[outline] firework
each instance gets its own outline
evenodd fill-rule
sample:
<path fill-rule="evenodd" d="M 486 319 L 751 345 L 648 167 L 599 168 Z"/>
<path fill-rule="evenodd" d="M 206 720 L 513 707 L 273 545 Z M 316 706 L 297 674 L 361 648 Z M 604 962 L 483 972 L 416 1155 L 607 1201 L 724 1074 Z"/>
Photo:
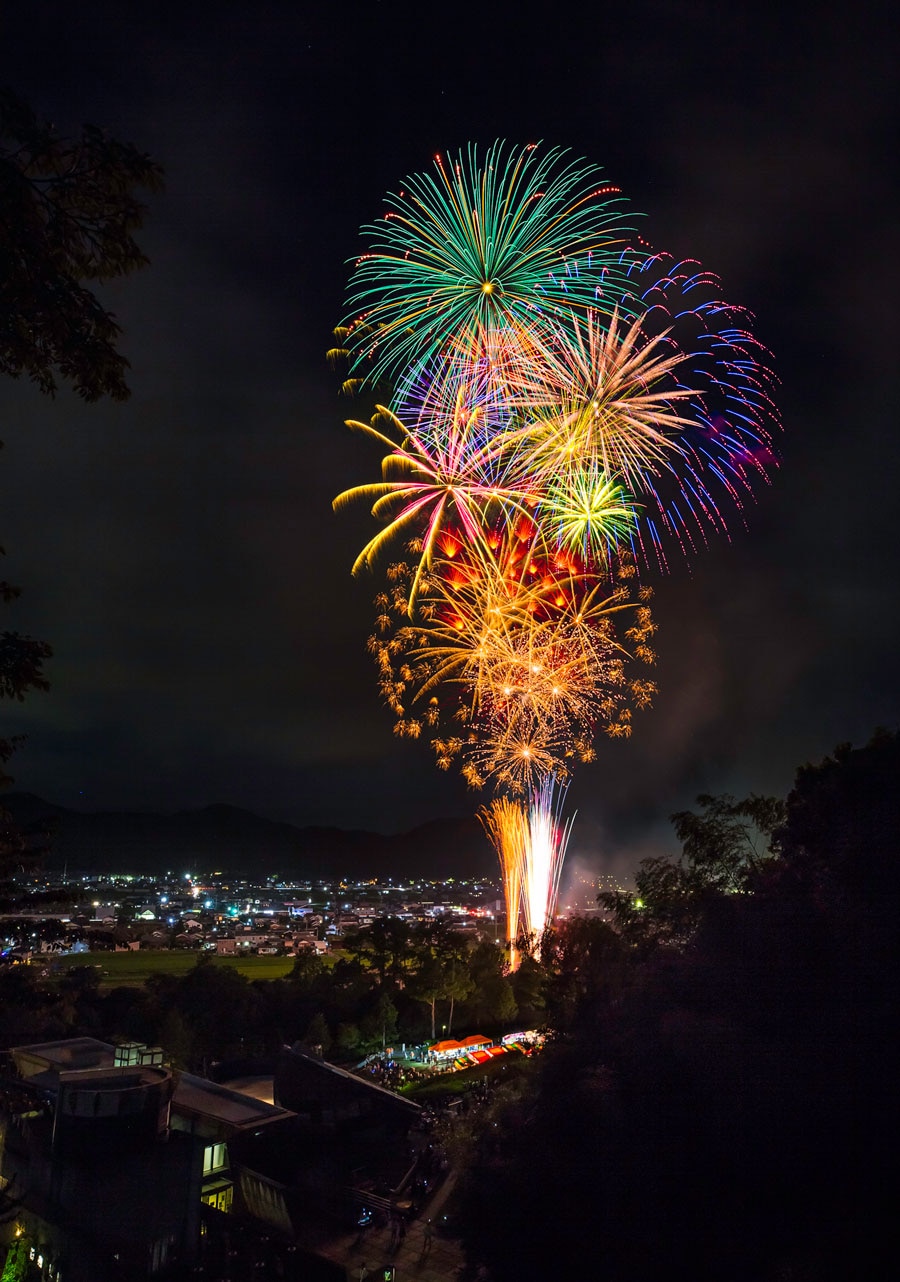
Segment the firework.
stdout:
<path fill-rule="evenodd" d="M 571 341 L 548 344 L 535 340 L 534 359 L 528 367 L 511 372 L 512 395 L 538 411 L 533 444 L 538 465 L 552 468 L 577 461 L 594 460 L 607 475 L 620 477 L 634 491 L 640 490 L 644 476 L 666 466 L 681 452 L 676 435 L 691 422 L 678 412 L 678 402 L 692 396 L 691 389 L 672 383 L 676 371 L 687 357 L 665 345 L 666 334 L 648 337 L 639 318 L 624 327 L 616 307 L 605 326 L 600 325 L 596 312 L 588 312 L 584 325 L 574 323 Z"/>
<path fill-rule="evenodd" d="M 445 549 L 457 536 L 446 532 L 452 522 L 459 526 L 460 538 L 479 549 L 486 543 L 488 522 L 495 513 L 523 512 L 530 493 L 516 484 L 516 475 L 507 460 L 519 434 L 502 432 L 485 440 L 478 430 L 477 407 L 458 415 L 444 437 L 430 442 L 417 432 L 405 430 L 399 418 L 388 409 L 380 406 L 371 426 L 350 419 L 347 425 L 372 437 L 390 449 L 382 462 L 382 481 L 350 488 L 334 500 L 336 510 L 357 499 L 374 500 L 371 511 L 376 518 L 388 517 L 388 524 L 363 548 L 353 567 L 353 572 L 372 564 L 381 550 L 403 535 L 418 532 L 422 555 L 411 584 L 409 605 L 414 601 L 422 574 L 430 564 L 436 544 L 443 534 Z M 398 444 L 376 426 L 379 419 L 389 422 L 402 438 Z"/>
<path fill-rule="evenodd" d="M 628 271 L 636 256 L 627 248 L 632 236 L 619 190 L 605 181 L 598 167 L 569 159 L 562 149 L 517 148 L 498 141 L 481 156 L 473 144 L 455 157 L 436 156 L 433 172 L 408 177 L 399 193 L 388 195 L 385 216 L 364 230 L 371 248 L 357 259 L 351 283 L 352 318 L 346 323 L 347 343 L 357 363 L 366 362 L 372 378 L 384 376 L 401 383 L 446 347 L 448 336 L 466 332 L 489 350 L 494 337 L 523 326 L 529 332 L 544 321 L 566 326 L 573 312 L 598 306 L 607 295 L 614 299 L 628 287 Z"/>
<path fill-rule="evenodd" d="M 549 775 L 532 795 L 529 811 L 529 839 L 525 883 L 523 890 L 524 915 L 527 934 L 538 942 L 555 915 L 559 891 L 559 881 L 574 816 L 564 824 L 559 820 L 565 793 L 558 789 L 554 778 Z"/>
<path fill-rule="evenodd" d="M 575 761 L 591 761 L 596 727 L 615 737 L 630 734 L 631 706 L 646 707 L 656 686 L 628 671 L 630 660 L 652 665 L 655 656 L 649 641 L 654 631 L 647 587 L 634 593 L 629 585 L 627 560 L 616 568 L 621 580 L 617 585 L 577 572 L 565 558 L 541 561 L 532 545 L 507 536 L 489 556 L 477 556 L 461 545 L 452 564 L 437 562 L 434 574 L 421 579 L 417 607 L 422 623 L 408 623 L 406 580 L 418 571 L 396 565 L 394 595 L 379 596 L 378 631 L 369 641 L 379 669 L 382 693 L 397 717 L 397 734 L 414 738 L 430 730 L 438 764 L 446 769 L 455 761 L 470 784 L 480 788 L 488 778 L 520 795 L 550 772 L 566 777 Z"/>
<path fill-rule="evenodd" d="M 482 808 L 479 815 L 486 832 L 496 849 L 500 863 L 507 919 L 507 945 L 510 951 L 510 969 L 516 969 L 519 959 L 519 943 L 523 936 L 530 947 L 538 953 L 544 930 L 552 923 L 558 902 L 559 882 L 572 822 L 562 823 L 560 817 L 565 791 L 550 774 L 531 792 L 527 806 L 504 798 Z"/>
<path fill-rule="evenodd" d="M 646 335 L 658 335 L 683 358 L 668 377 L 669 388 L 679 379 L 675 392 L 690 392 L 679 398 L 678 454 L 669 458 L 670 466 L 648 477 L 643 525 L 652 544 L 658 565 L 665 567 L 664 541 L 673 541 L 689 557 L 712 531 L 727 535 L 730 513 L 741 519 L 758 483 L 766 483 L 777 462 L 772 439 L 779 419 L 773 398 L 776 380 L 766 364 L 767 352 L 752 333 L 753 317 L 745 309 L 722 300 L 720 281 L 695 262 L 676 262 L 668 255 L 656 254 L 631 267 L 631 281 L 643 307 L 642 328 Z"/>
<path fill-rule="evenodd" d="M 591 761 L 598 732 L 617 739 L 631 734 L 633 710 L 648 707 L 656 688 L 632 666 L 654 663 L 650 589 L 639 585 L 638 570 L 667 566 L 667 543 L 690 553 L 738 512 L 774 464 L 772 378 L 746 311 L 722 301 L 718 280 L 697 265 L 650 252 L 631 232 L 621 194 L 592 166 L 556 149 L 515 148 L 499 141 L 482 153 L 473 146 L 406 180 L 379 221 L 364 230 L 369 248 L 354 262 L 348 318 L 330 355 L 350 360 L 346 391 L 389 381 L 392 389 L 370 423 L 348 422 L 384 448 L 380 479 L 344 490 L 334 506 L 364 500 L 381 526 L 355 560 L 354 573 L 386 557 L 386 588 L 376 596 L 376 629 L 368 644 L 399 736 L 429 739 L 441 769 L 457 765 L 472 787 L 491 785 L 501 794 L 481 813 L 503 869 L 511 950 L 520 933 L 537 938 L 552 915 L 568 828 L 557 818 L 573 763 Z"/>
<path fill-rule="evenodd" d="M 586 559 L 593 556 L 602 560 L 608 559 L 620 545 L 629 542 L 637 524 L 637 509 L 621 484 L 613 481 L 593 457 L 584 462 L 565 461 L 548 483 L 544 504 L 550 516 L 551 528 L 560 547 L 579 551 Z"/>
<path fill-rule="evenodd" d="M 515 970 L 517 945 L 519 937 L 522 907 L 523 866 L 528 845 L 528 832 L 527 813 L 521 805 L 506 798 L 498 798 L 479 811 L 479 817 L 498 854 L 506 911 L 506 941 L 510 954 L 511 967 Z"/>

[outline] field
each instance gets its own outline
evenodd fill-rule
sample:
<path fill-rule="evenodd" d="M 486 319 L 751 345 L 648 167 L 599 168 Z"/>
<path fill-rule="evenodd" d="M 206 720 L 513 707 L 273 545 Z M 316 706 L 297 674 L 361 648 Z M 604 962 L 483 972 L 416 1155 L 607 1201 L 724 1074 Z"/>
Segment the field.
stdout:
<path fill-rule="evenodd" d="M 123 985 L 142 986 L 152 974 L 165 974 L 180 977 L 197 964 L 198 953 L 189 951 L 144 950 L 123 952 L 98 952 L 74 954 L 53 960 L 53 973 L 79 966 L 95 966 L 99 968 L 102 988 L 110 988 Z M 289 974 L 293 966 L 293 957 L 260 956 L 226 957 L 211 955 L 211 963 L 236 970 L 250 979 L 268 980 L 282 978 Z"/>

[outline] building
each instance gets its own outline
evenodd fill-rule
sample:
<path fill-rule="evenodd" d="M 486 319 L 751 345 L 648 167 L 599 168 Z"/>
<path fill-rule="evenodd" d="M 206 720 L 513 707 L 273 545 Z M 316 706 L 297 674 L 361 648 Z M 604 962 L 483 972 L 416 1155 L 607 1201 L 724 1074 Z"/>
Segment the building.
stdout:
<path fill-rule="evenodd" d="M 231 1159 L 231 1146 L 246 1133 L 257 1139 L 269 1128 L 290 1126 L 291 1113 L 190 1074 L 175 1074 L 163 1065 L 161 1051 L 132 1043 L 118 1048 L 88 1037 L 15 1048 L 0 1082 L 0 1179 L 22 1199 L 15 1221 L 7 1225 L 7 1237 L 23 1241 L 42 1261 L 40 1276 L 54 1282 L 130 1281 L 163 1273 L 177 1262 L 188 1264 L 199 1257 L 202 1233 L 221 1229 L 221 1214 L 248 1208 L 234 1198 L 241 1176 Z"/>
<path fill-rule="evenodd" d="M 274 1275 L 320 1282 L 345 1282 L 342 1251 L 363 1207 L 388 1210 L 396 1204 L 413 1205 L 422 1149 L 415 1132 L 422 1111 L 412 1102 L 297 1049 L 283 1052 L 275 1075 L 276 1105 L 190 1074 L 174 1072 L 162 1063 L 162 1051 L 133 1042 L 117 1047 L 89 1037 L 15 1047 L 0 1065 L 0 1190 L 12 1199 L 14 1214 L 0 1226 L 0 1268 L 16 1277 L 55 1282 L 127 1282 L 231 1267 L 237 1244 L 254 1234 L 267 1252 L 285 1247 Z"/>
<path fill-rule="evenodd" d="M 0 1177 L 21 1201 L 15 1219 L 2 1227 L 7 1237 L 15 1237 L 43 1278 L 56 1282 L 91 1282 L 100 1277 L 114 1281 L 153 1276 L 177 1257 L 189 1257 L 199 1241 L 200 1215 L 196 1149 L 188 1136 L 170 1139 L 170 1116 L 174 1087 L 173 1074 L 159 1063 L 117 1063 L 115 1048 L 89 1037 L 13 1049 L 0 1083 Z"/>

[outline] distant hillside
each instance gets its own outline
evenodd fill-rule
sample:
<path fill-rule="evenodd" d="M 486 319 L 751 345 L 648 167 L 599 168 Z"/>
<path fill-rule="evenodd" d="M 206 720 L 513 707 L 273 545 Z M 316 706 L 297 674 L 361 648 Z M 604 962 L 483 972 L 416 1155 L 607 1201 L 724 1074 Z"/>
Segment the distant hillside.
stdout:
<path fill-rule="evenodd" d="M 70 872 L 109 872 L 222 871 L 254 878 L 274 875 L 299 878 L 466 878 L 498 875 L 496 857 L 476 818 L 433 821 L 403 834 L 389 836 L 365 831 L 318 827 L 299 828 L 289 824 L 274 822 L 237 807 L 219 805 L 171 814 L 112 812 L 83 813 L 59 807 L 28 793 L 11 793 L 0 802 L 18 825 L 46 828 L 50 838 L 46 867 L 68 866 Z"/>

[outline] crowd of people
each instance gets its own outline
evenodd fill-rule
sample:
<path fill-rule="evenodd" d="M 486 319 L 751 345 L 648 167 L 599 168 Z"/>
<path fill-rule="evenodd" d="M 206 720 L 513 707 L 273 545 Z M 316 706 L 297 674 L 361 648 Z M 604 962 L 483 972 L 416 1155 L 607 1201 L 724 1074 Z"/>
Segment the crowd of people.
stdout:
<path fill-rule="evenodd" d="M 431 1075 L 427 1069 L 421 1068 L 407 1062 L 399 1061 L 391 1056 L 372 1056 L 359 1071 L 363 1076 L 379 1085 L 395 1090 L 412 1083 L 425 1080 Z"/>

